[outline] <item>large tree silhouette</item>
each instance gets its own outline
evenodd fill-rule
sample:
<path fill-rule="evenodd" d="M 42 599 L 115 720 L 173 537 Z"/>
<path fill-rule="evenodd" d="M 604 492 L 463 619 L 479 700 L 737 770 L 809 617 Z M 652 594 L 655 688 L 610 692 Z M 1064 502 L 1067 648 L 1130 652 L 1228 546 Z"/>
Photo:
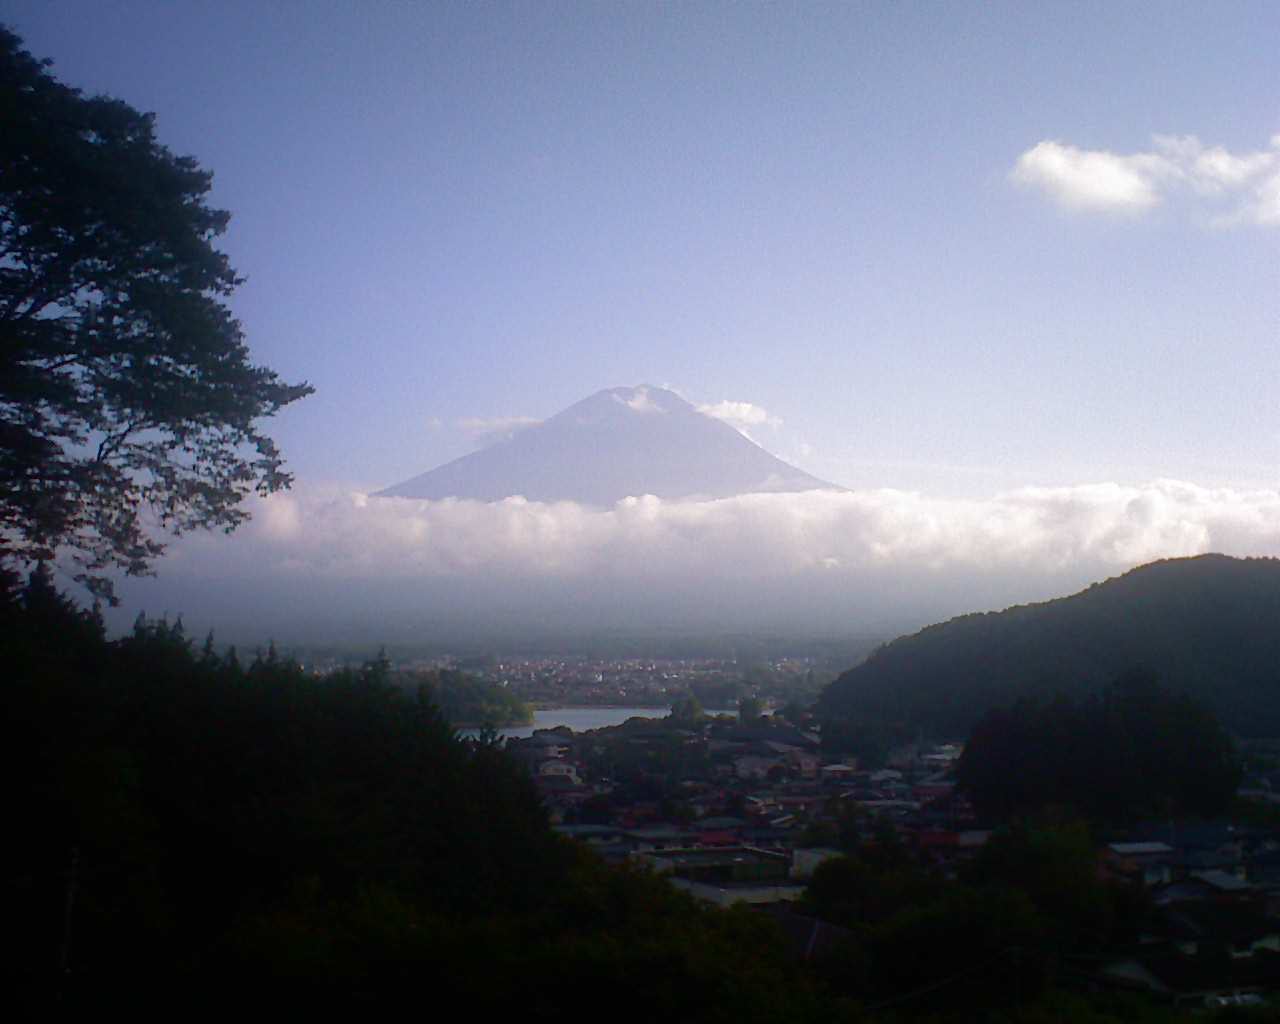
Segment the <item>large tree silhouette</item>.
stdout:
<path fill-rule="evenodd" d="M 146 516 L 173 535 L 195 528 L 234 529 L 245 517 L 243 498 L 289 486 L 279 452 L 257 422 L 311 391 L 310 386 L 284 384 L 271 370 L 251 364 L 239 325 L 224 302 L 241 281 L 213 241 L 226 227 L 229 214 L 205 205 L 212 178 L 192 157 L 176 157 L 154 138 L 153 117 L 107 96 L 89 98 L 57 81 L 13 33 L 0 26 L 0 290 L 0 562 L 22 563 L 70 553 L 84 582 L 99 595 L 111 596 L 106 570 L 146 573 L 165 545 L 143 525 Z"/>

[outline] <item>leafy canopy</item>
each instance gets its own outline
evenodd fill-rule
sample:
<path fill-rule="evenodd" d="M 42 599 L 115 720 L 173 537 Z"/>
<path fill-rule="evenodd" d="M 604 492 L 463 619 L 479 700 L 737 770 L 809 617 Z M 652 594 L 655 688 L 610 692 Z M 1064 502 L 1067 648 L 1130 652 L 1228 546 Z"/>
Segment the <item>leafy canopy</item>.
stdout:
<path fill-rule="evenodd" d="M 1118 677 L 1103 693 L 1079 702 L 1060 696 L 1048 702 L 1025 698 L 1010 708 L 993 708 L 975 726 L 956 769 L 957 781 L 982 815 L 1001 821 L 1056 806 L 1074 808 L 1095 821 L 1120 822 L 1151 814 L 1181 813 L 1212 817 L 1226 811 L 1240 781 L 1240 763 L 1230 736 L 1207 707 L 1189 696 L 1166 690 L 1151 671 L 1136 667 Z"/>
<path fill-rule="evenodd" d="M 144 574 L 165 546 L 146 529 L 149 522 L 174 535 L 196 528 L 233 529 L 248 516 L 240 504 L 251 493 L 267 494 L 290 485 L 278 451 L 256 422 L 313 390 L 305 384 L 286 385 L 271 370 L 251 364 L 240 327 L 224 303 L 241 281 L 213 241 L 226 227 L 229 214 L 204 205 L 213 177 L 191 157 L 176 157 L 154 138 L 153 117 L 107 96 L 90 98 L 58 82 L 13 33 L 0 26 L 0 287 L 0 562 L 19 563 L 52 558 L 61 548 L 78 564 L 78 578 L 97 594 L 110 597 L 107 569 Z"/>

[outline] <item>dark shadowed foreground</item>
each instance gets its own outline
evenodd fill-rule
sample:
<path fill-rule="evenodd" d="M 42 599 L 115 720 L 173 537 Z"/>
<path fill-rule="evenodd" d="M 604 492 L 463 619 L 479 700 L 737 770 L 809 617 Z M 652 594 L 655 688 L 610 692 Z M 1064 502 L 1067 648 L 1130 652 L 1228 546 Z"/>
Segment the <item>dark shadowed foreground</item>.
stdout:
<path fill-rule="evenodd" d="M 178 626 L 140 621 L 132 636 L 107 644 L 92 616 L 78 612 L 38 574 L 24 591 L 4 595 L 0 615 L 8 673 L 2 704 L 12 739 L 5 747 L 10 840 L 2 848 L 9 932 L 23 938 L 4 963 L 7 1000 L 28 1007 L 156 1009 L 188 1005 L 241 1007 L 250 995 L 256 1007 L 415 1006 L 464 1001 L 471 1011 L 569 1011 L 606 1000 L 631 1019 L 722 1019 L 809 1019 L 810 990 L 776 946 L 769 923 L 751 914 L 704 911 L 660 880 L 607 868 L 551 833 L 529 779 L 498 748 L 460 742 L 433 705 L 390 684 L 381 663 L 316 679 L 270 652 L 249 662 L 192 647 Z"/>
<path fill-rule="evenodd" d="M 1183 1020 L 1181 1013 L 1142 1000 L 1071 993 L 1079 967 L 1130 933 L 1144 912 L 1133 895 L 1101 884 L 1085 827 L 1016 827 L 955 880 L 926 870 L 884 829 L 820 870 L 791 930 L 810 935 L 816 918 L 841 926 L 843 939 L 812 961 L 765 914 L 707 907 L 643 870 L 610 867 L 550 832 L 531 782 L 502 749 L 458 740 L 431 702 L 389 684 L 384 663 L 315 679 L 270 649 L 245 665 L 234 653 L 194 648 L 179 626 L 140 620 L 131 637 L 107 644 L 93 616 L 76 610 L 37 573 L 27 586 L 0 594 L 0 631 L 8 674 L 3 699 L 9 839 L 2 847 L 8 932 L 20 938 L 3 962 L 7 1002 L 25 1011 L 79 1016 L 105 1007 L 150 1015 L 198 1006 L 204 1012 L 410 1009 L 421 1014 L 461 1004 L 472 1014 L 555 1020 L 597 1011 L 622 1021 Z"/>

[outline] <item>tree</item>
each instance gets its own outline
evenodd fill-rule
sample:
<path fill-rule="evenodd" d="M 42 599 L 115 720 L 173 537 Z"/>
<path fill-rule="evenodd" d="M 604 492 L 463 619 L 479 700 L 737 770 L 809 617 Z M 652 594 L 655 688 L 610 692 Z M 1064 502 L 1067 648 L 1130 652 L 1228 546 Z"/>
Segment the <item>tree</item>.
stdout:
<path fill-rule="evenodd" d="M 191 156 L 176 157 L 155 139 L 152 117 L 108 96 L 89 98 L 57 81 L 12 32 L 0 26 L 0 243 L 0 563 L 22 564 L 68 554 L 91 592 L 110 598 L 109 569 L 144 575 L 165 547 L 143 522 L 148 517 L 173 536 L 198 527 L 232 530 L 246 518 L 242 499 L 283 489 L 292 481 L 274 444 L 257 422 L 313 390 L 306 384 L 291 385 L 250 361 L 239 324 L 224 303 L 241 281 L 213 241 L 225 228 L 230 215 L 204 204 L 213 178 Z"/>
<path fill-rule="evenodd" d="M 1098 853 L 1086 824 L 1077 821 L 1036 827 L 1023 820 L 995 832 L 975 858 L 961 868 L 960 877 L 965 883 L 979 887 L 1010 887 L 1024 892 L 1043 919 L 1047 936 L 1060 945 L 1062 952 L 1084 951 L 1106 947 L 1114 917 L 1110 894 L 1098 874 Z"/>
<path fill-rule="evenodd" d="M 804 724 L 808 708 L 804 701 L 793 697 L 776 712 L 775 716 L 788 722 L 798 727 Z"/>
<path fill-rule="evenodd" d="M 739 700 L 738 710 L 740 723 L 745 725 L 758 723 L 763 716 L 764 708 L 763 702 L 759 698 L 753 697 L 744 697 Z"/>
<path fill-rule="evenodd" d="M 1240 779 L 1239 761 L 1230 737 L 1207 708 L 1187 695 L 1166 691 L 1151 673 L 1138 668 L 1122 674 L 1101 695 L 1079 702 L 1060 696 L 1051 701 L 1021 700 L 1011 708 L 992 708 L 975 726 L 955 771 L 960 789 L 969 795 L 981 815 L 1001 820 L 1054 807 L 1070 807 L 1094 821 L 1122 821 L 1146 814 L 1191 813 L 1211 817 L 1227 809 Z"/>
<path fill-rule="evenodd" d="M 702 704 L 696 695 L 690 694 L 675 701 L 672 706 L 670 716 L 673 720 L 683 723 L 695 723 L 705 720 L 706 714 Z"/>

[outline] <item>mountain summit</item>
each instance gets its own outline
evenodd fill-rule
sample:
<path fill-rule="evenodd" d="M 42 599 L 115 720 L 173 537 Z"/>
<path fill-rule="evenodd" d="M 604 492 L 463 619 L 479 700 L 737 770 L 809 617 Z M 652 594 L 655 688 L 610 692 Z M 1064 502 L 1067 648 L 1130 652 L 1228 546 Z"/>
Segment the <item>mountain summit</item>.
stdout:
<path fill-rule="evenodd" d="M 713 499 L 748 493 L 839 489 L 776 458 L 725 423 L 702 412 L 670 390 L 649 386 L 608 388 L 503 441 L 378 492 L 378 496 L 435 499 L 451 497 L 493 502 L 516 494 L 541 503 L 564 500 L 608 506 L 628 496 L 651 494 L 664 499 L 694 498 Z"/>

